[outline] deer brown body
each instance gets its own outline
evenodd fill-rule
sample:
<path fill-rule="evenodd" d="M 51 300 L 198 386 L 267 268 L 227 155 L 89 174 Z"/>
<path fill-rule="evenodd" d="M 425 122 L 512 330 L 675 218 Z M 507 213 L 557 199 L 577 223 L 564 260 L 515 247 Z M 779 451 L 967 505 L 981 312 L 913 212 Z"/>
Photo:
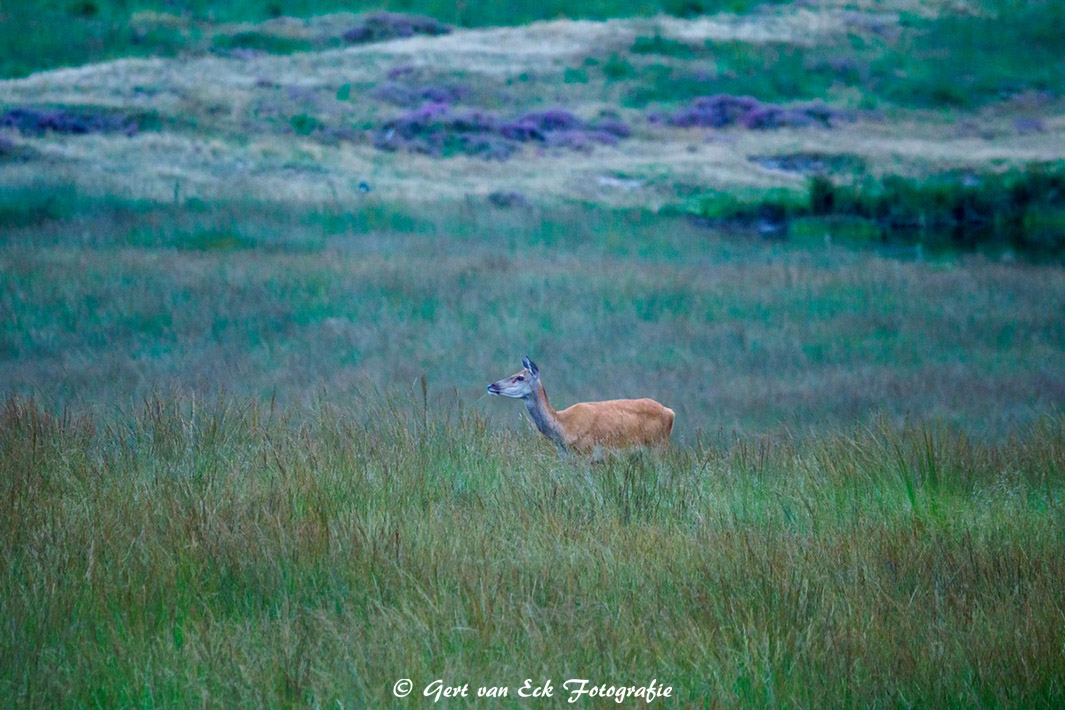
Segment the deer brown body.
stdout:
<path fill-rule="evenodd" d="M 666 444 L 669 440 L 675 417 L 674 411 L 651 399 L 624 399 L 578 403 L 559 411 L 552 409 L 540 380 L 538 367 L 526 357 L 523 361 L 524 370 L 488 386 L 488 393 L 524 400 L 531 416 L 540 431 L 559 446 L 561 450 L 589 453 Z"/>

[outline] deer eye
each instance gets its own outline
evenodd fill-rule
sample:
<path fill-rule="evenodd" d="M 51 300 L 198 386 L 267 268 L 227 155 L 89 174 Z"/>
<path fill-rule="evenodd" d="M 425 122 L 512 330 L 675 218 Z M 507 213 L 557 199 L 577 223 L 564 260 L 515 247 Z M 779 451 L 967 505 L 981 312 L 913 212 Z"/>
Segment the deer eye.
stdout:
<path fill-rule="evenodd" d="M 524 381 L 524 376 L 518 376 L 515 378 L 519 381 Z"/>

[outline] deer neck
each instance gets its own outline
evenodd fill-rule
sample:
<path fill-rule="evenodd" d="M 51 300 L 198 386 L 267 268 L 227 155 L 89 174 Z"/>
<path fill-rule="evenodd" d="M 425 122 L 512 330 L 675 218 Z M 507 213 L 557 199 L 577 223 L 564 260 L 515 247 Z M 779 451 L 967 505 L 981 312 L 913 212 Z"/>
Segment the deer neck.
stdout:
<path fill-rule="evenodd" d="M 553 441 L 560 447 L 564 447 L 561 426 L 556 412 L 550 405 L 544 388 L 538 384 L 537 389 L 524 399 L 528 410 L 533 420 L 540 432 Z"/>

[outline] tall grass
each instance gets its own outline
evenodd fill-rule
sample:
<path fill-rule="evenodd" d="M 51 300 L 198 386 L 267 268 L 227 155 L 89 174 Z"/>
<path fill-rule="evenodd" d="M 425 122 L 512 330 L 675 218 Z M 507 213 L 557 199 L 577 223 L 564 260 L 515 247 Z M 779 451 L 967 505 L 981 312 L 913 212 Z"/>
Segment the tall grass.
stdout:
<path fill-rule="evenodd" d="M 864 428 L 796 443 L 783 439 L 709 439 L 662 454 L 616 458 L 600 465 L 560 460 L 536 432 L 510 433 L 467 408 L 422 411 L 422 401 L 368 394 L 350 409 L 321 402 L 297 411 L 263 401 L 157 396 L 131 408 L 91 416 L 55 415 L 26 399 L 7 400 L 0 417 L 0 692 L 11 707 L 160 706 L 249 707 L 374 707 L 389 703 L 396 679 L 413 679 L 416 704 L 429 681 L 518 687 L 523 680 L 588 678 L 600 684 L 672 684 L 676 703 L 726 707 L 958 706 L 1059 707 L 1065 700 L 1064 556 L 1065 422 L 1043 419 L 999 445 L 980 443 L 941 427 Z"/>

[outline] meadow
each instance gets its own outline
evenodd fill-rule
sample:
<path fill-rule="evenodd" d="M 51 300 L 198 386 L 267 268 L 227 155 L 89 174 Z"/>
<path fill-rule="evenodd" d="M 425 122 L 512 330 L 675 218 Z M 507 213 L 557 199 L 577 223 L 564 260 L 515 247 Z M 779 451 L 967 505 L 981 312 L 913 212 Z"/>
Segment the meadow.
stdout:
<path fill-rule="evenodd" d="M 564 680 L 674 687 L 654 704 L 684 707 L 1060 707 L 1065 705 L 1065 318 L 1065 70 L 1060 5 L 1052 2 L 787 2 L 395 3 L 95 0 L 4 5 L 0 14 L 0 215 L 0 703 L 5 707 L 404 707 L 434 704 L 420 693 L 430 682 L 509 687 L 507 699 L 441 699 L 451 707 L 565 706 Z M 484 385 L 516 371 L 524 354 L 538 362 L 552 404 L 649 395 L 677 411 L 672 448 L 590 460 L 562 457 L 532 428 L 520 403 L 486 396 Z M 551 701 L 514 697 L 524 680 L 556 686 Z M 398 680 L 412 679 L 412 697 L 393 696 Z"/>
<path fill-rule="evenodd" d="M 985 444 L 945 428 L 872 426 L 800 442 L 753 438 L 702 440 L 666 454 L 612 460 L 597 466 L 566 460 L 466 407 L 435 415 L 400 399 L 347 407 L 320 402 L 296 412 L 256 399 L 157 398 L 116 416 L 54 416 L 27 400 L 9 400 L 0 416 L 0 527 L 2 633 L 0 691 L 13 705 L 48 707 L 402 707 L 431 705 L 421 692 L 430 683 L 509 686 L 510 698 L 445 701 L 448 706 L 523 707 L 536 701 L 514 697 L 522 682 L 587 678 L 597 685 L 646 685 L 654 678 L 675 690 L 657 705 L 691 707 L 1058 707 L 1065 698 L 1065 632 L 1061 608 L 1065 431 L 1060 417 L 1042 419 L 998 445 Z M 392 698 L 393 683 L 411 678 L 413 698 Z M 544 704 L 565 705 L 562 693 Z"/>
<path fill-rule="evenodd" d="M 336 402 L 360 402 L 366 388 L 416 394 L 424 375 L 434 407 L 473 403 L 510 427 L 525 417 L 520 406 L 483 398 L 484 385 L 516 370 L 526 352 L 539 361 L 555 404 L 615 396 L 652 395 L 678 411 L 677 440 L 690 441 L 696 432 L 804 434 L 878 416 L 932 418 L 981 436 L 1001 437 L 1065 399 L 1061 357 L 1065 349 L 1065 276 L 1059 266 L 954 253 L 919 255 L 910 247 L 859 249 L 813 237 L 778 243 L 714 232 L 688 219 L 623 209 L 498 207 L 486 202 L 403 209 L 366 198 L 358 212 L 330 203 L 309 211 L 255 203 L 156 204 L 79 196 L 76 191 L 41 187 L 12 195 L 6 209 L 9 228 L 0 246 L 2 323 L 0 372 L 9 392 L 39 397 L 52 405 L 113 411 L 167 389 L 271 398 L 299 406 L 323 395 Z"/>

